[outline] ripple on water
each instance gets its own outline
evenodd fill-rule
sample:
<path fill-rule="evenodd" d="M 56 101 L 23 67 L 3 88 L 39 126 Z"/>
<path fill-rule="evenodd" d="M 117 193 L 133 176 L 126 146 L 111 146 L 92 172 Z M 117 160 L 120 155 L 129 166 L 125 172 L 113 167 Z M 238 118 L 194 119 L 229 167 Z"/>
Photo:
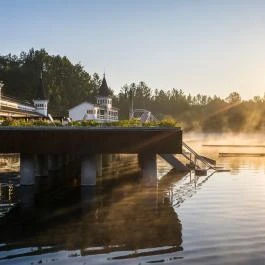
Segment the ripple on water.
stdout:
<path fill-rule="evenodd" d="M 232 167 L 232 172 L 220 172 L 209 176 L 196 178 L 191 174 L 172 182 L 163 188 L 163 192 L 154 194 L 146 192 L 142 193 L 135 187 L 125 190 L 121 188 L 92 203 L 89 207 L 81 210 L 81 217 L 75 212 L 71 216 L 71 221 L 65 225 L 66 219 L 56 219 L 54 224 L 58 225 L 57 229 L 47 228 L 35 231 L 31 237 L 31 247 L 12 247 L 12 243 L 0 242 L 0 264 L 41 264 L 77 264 L 201 264 L 205 265 L 242 264 L 264 264 L 265 256 L 265 163 L 260 160 L 254 163 L 254 159 L 228 159 L 221 159 L 221 164 L 226 168 Z M 2 188 L 6 199 L 12 193 L 7 183 Z M 64 245 L 53 245 L 51 241 L 57 239 L 67 241 Z M 63 208 L 53 213 L 55 217 L 61 213 L 68 217 Z M 169 167 L 160 161 L 161 172 L 165 172 Z M 33 243 L 37 241 L 45 240 L 46 245 L 39 246 Z M 169 240 L 173 242 L 178 237 L 178 245 L 167 244 Z M 27 237 L 25 239 L 15 243 L 29 244 Z M 77 247 L 84 244 L 83 248 Z M 36 231 L 41 233 L 39 237 Z M 7 203 L 16 202 L 11 200 Z M 2 208 L 7 206 L 2 204 Z"/>
<path fill-rule="evenodd" d="M 198 190 L 194 196 L 182 204 L 177 210 L 182 223 L 183 249 L 183 253 L 184 259 L 180 264 L 264 264 L 265 256 L 265 178 L 264 169 L 249 169 L 248 165 L 244 164 L 238 171 L 236 175 L 232 173 L 219 173 L 210 178 L 202 189 Z"/>

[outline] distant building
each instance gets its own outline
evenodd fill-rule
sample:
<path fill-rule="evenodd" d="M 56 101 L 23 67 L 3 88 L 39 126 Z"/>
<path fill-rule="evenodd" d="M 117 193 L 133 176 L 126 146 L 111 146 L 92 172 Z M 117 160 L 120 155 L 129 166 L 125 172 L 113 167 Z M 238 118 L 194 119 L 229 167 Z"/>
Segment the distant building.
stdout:
<path fill-rule="evenodd" d="M 39 114 L 43 116 L 47 116 L 48 114 L 48 98 L 46 89 L 43 83 L 42 77 L 42 73 L 39 80 L 39 84 L 37 88 L 35 97 L 33 100 L 34 105 L 35 109 L 35 111 L 39 113 Z"/>
<path fill-rule="evenodd" d="M 81 103 L 80 104 L 69 109 L 69 116 L 73 121 L 84 120 L 93 120 L 99 122 L 106 122 L 117 121 L 118 119 L 118 109 L 113 107 L 112 104 L 112 97 L 110 89 L 109 90 L 105 77 L 105 73 L 103 77 L 102 83 L 99 89 L 99 93 L 97 97 L 96 96 L 97 103 L 95 104 L 86 101 Z"/>
<path fill-rule="evenodd" d="M 27 101 L 25 101 L 7 96 L 2 94 L 3 83 L 0 83 L 0 116 L 5 117 L 47 117 L 48 113 L 48 101 L 47 92 L 42 79 L 42 74 L 39 79 L 39 83 L 36 90 L 36 94 L 33 100 L 33 104 Z"/>

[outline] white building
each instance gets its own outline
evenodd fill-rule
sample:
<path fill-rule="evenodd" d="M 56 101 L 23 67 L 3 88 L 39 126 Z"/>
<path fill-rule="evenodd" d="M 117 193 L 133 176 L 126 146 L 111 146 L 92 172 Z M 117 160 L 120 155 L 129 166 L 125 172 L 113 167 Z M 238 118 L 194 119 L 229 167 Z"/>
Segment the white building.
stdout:
<path fill-rule="evenodd" d="M 118 109 L 113 107 L 112 108 L 112 103 L 111 92 L 107 85 L 107 83 L 104 75 L 102 83 L 99 89 L 99 94 L 96 99 L 97 99 L 97 104 L 93 104 L 88 102 L 83 102 L 76 106 L 72 107 L 69 111 L 69 116 L 73 121 L 86 120 L 93 120 L 99 122 L 105 122 L 118 121 Z"/>
<path fill-rule="evenodd" d="M 48 114 L 48 104 L 49 100 L 48 99 L 47 92 L 43 84 L 42 73 L 40 76 L 39 85 L 37 89 L 37 92 L 35 97 L 33 100 L 34 105 L 35 109 L 35 111 L 41 115 L 46 117 Z"/>

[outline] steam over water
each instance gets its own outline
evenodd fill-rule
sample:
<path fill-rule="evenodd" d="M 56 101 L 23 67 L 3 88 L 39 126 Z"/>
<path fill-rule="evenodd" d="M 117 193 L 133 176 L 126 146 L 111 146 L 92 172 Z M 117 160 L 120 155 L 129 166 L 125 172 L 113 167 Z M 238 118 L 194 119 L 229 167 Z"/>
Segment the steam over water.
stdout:
<path fill-rule="evenodd" d="M 94 189 L 72 189 L 49 191 L 41 197 L 29 195 L 37 192 L 30 188 L 24 191 L 17 187 L 17 174 L 8 173 L 5 166 L 5 172 L 1 173 L 0 202 L 0 264 L 143 264 L 240 264 L 264 264 L 265 258 L 265 157 L 218 157 L 219 152 L 248 153 L 265 153 L 265 147 L 203 147 L 202 144 L 251 145 L 265 145 L 263 135 L 201 135 L 195 134 L 184 137 L 187 143 L 200 153 L 217 159 L 218 165 L 231 170 L 230 172 L 215 172 L 209 171 L 207 176 L 195 177 L 193 173 L 182 175 L 173 171 L 159 181 L 158 187 L 145 187 L 139 179 L 124 181 Z M 172 168 L 159 159 L 159 173 L 160 177 Z M 127 171 L 137 167 L 137 159 L 128 159 Z M 107 171 L 116 174 L 117 168 Z M 122 170 L 127 170 L 124 164 Z"/>

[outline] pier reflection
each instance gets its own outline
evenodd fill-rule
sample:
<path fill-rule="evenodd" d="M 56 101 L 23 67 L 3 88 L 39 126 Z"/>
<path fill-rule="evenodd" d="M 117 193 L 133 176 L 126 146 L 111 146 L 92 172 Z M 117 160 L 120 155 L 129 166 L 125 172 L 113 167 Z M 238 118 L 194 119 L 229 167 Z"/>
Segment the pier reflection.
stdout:
<path fill-rule="evenodd" d="M 126 182 L 113 186 L 108 185 L 97 188 L 78 188 L 52 194 L 41 199 L 37 196 L 29 197 L 27 190 L 19 189 L 19 205 L 3 218 L 0 219 L 0 243 L 5 245 L 0 245 L 0 258 L 4 259 L 30 255 L 38 255 L 50 252 L 56 252 L 60 250 L 80 250 L 81 256 L 127 250 L 133 252 L 118 255 L 112 258 L 118 259 L 175 252 L 181 249 L 182 239 L 182 227 L 177 215 L 165 190 L 158 187 L 153 188 L 143 187 L 141 181 L 126 181 Z M 24 249 L 24 253 L 12 252 L 16 249 Z"/>

